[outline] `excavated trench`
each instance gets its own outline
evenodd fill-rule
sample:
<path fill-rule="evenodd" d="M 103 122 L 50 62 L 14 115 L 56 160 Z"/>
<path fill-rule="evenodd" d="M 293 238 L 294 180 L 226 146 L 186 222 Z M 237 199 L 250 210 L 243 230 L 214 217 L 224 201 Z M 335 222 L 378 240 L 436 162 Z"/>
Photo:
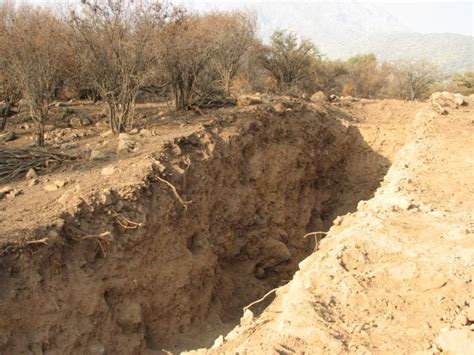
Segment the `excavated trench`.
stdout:
<path fill-rule="evenodd" d="M 269 290 L 290 280 L 300 261 L 314 250 L 314 239 L 301 237 L 308 232 L 328 229 L 336 216 L 355 210 L 358 201 L 371 198 L 390 164 L 366 144 L 356 128 L 336 119 L 337 111 L 306 111 L 284 114 L 262 113 L 226 124 L 208 126 L 189 136 L 178 139 L 157 155 L 153 168 L 141 185 L 131 189 L 112 192 L 92 205 L 84 204 L 73 214 L 63 214 L 64 224 L 57 228 L 58 242 L 26 252 L 8 254 L 0 257 L 0 330 L 0 353 L 42 352 L 77 353 L 141 353 L 148 349 L 176 351 L 210 346 L 214 337 L 229 330 L 241 316 L 242 307 L 257 299 Z M 109 230 L 111 239 L 78 240 L 81 235 L 98 236 Z M 164 179 L 176 187 L 176 195 Z"/>

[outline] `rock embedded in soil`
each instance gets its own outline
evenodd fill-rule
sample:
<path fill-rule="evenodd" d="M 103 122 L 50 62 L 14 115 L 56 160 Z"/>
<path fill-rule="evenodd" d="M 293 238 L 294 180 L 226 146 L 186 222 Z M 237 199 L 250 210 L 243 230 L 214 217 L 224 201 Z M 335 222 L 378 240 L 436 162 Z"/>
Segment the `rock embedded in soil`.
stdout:
<path fill-rule="evenodd" d="M 58 186 L 55 184 L 48 184 L 43 187 L 44 190 L 49 192 L 53 192 L 58 190 Z"/>
<path fill-rule="evenodd" d="M 26 177 L 27 180 L 38 178 L 38 176 L 36 172 L 32 167 L 31 169 L 29 169 L 25 177 Z"/>
<path fill-rule="evenodd" d="M 128 302 L 120 306 L 118 312 L 118 317 L 117 322 L 124 331 L 130 333 L 136 332 L 139 328 L 142 323 L 143 319 L 142 312 L 140 304 L 132 302 Z"/>
<path fill-rule="evenodd" d="M 136 150 L 136 143 L 128 134 L 124 133 L 120 133 L 118 137 L 117 152 L 118 153 L 127 153 L 132 152 Z"/>
<path fill-rule="evenodd" d="M 311 101 L 317 103 L 319 103 L 327 101 L 327 98 L 323 91 L 319 91 L 315 93 L 311 96 Z"/>
<path fill-rule="evenodd" d="M 90 154 L 90 160 L 102 160 L 107 158 L 107 155 L 101 151 L 99 150 L 92 150 Z"/>
<path fill-rule="evenodd" d="M 107 166 L 101 170 L 101 174 L 105 176 L 109 176 L 114 174 L 116 172 L 116 168 L 113 166 Z"/>

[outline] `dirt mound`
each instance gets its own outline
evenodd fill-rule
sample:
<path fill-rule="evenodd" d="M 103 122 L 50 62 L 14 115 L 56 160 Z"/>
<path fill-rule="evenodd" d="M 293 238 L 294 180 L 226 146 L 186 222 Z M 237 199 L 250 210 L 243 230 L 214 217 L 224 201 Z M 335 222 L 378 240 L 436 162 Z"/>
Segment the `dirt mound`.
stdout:
<path fill-rule="evenodd" d="M 14 183 L 25 192 L 13 200 L 0 202 L 8 217 L 28 209 L 42 211 L 32 222 L 17 224 L 2 220 L 0 267 L 0 312 L 0 349 L 8 354 L 29 351 L 78 352 L 110 352 L 129 353 L 163 349 L 180 350 L 212 345 L 213 339 L 225 329 L 230 330 L 241 315 L 242 308 L 268 291 L 289 281 L 297 269 L 299 262 L 315 249 L 315 240 L 302 235 L 315 230 L 327 230 L 336 216 L 355 210 L 359 200 L 371 198 L 388 168 L 389 162 L 366 144 L 357 128 L 337 118 L 348 115 L 338 109 L 285 102 L 248 108 L 237 112 L 221 111 L 226 114 L 208 121 L 204 118 L 187 129 L 182 127 L 169 128 L 164 141 L 159 134 L 138 142 L 139 150 L 115 161 L 93 161 L 86 163 L 88 178 L 81 178 L 82 169 L 58 173 L 49 177 L 57 188 L 45 193 L 42 186 L 25 186 L 23 182 Z"/>

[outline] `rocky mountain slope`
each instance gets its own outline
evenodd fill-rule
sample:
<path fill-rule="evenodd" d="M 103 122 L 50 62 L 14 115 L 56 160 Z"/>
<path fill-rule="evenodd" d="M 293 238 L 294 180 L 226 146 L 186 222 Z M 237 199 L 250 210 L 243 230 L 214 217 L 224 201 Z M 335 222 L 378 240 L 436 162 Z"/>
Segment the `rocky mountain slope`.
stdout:
<path fill-rule="evenodd" d="M 412 59 L 426 59 L 437 64 L 447 72 L 468 71 L 474 69 L 474 37 L 459 34 L 447 33 L 441 33 L 423 34 L 414 32 L 409 28 L 402 24 L 398 19 L 374 4 L 351 1 L 299 2 L 223 2 L 219 4 L 194 0 L 182 2 L 191 8 L 201 11 L 206 11 L 213 8 L 224 9 L 238 8 L 254 11 L 258 16 L 261 35 L 267 40 L 275 29 L 279 28 L 292 30 L 301 36 L 312 40 L 324 54 L 333 59 L 338 58 L 344 59 L 358 54 L 372 52 L 383 60 Z"/>

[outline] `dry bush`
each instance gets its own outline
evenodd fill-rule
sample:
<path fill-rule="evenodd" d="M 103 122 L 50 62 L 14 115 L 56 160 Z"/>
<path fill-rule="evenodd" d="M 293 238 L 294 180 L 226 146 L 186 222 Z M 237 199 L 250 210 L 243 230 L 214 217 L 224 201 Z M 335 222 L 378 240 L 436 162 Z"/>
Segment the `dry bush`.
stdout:
<path fill-rule="evenodd" d="M 37 7 L 22 6 L 12 11 L 4 28 L 5 34 L 3 43 L 5 56 L 10 64 L 10 70 L 24 97 L 28 102 L 31 116 L 38 126 L 37 141 L 38 146 L 44 146 L 44 126 L 48 117 L 50 102 L 54 96 L 60 82 L 64 75 L 64 68 L 65 44 L 63 35 L 64 31 L 63 23 L 51 12 Z"/>
<path fill-rule="evenodd" d="M 254 14 L 235 11 L 233 12 L 227 12 L 213 13 L 205 17 L 209 27 L 214 28 L 215 34 L 216 49 L 212 57 L 211 64 L 212 70 L 218 74 L 221 87 L 229 97 L 231 94 L 231 85 L 233 80 L 241 68 L 245 54 L 249 51 L 250 48 L 256 44 L 256 18 Z"/>
<path fill-rule="evenodd" d="M 313 73 L 314 81 L 314 86 L 313 91 L 323 91 L 327 94 L 334 94 L 351 95 L 347 91 L 347 84 L 344 79 L 348 73 L 348 69 L 346 64 L 340 61 L 321 60 L 315 64 Z M 346 90 L 346 93 L 343 91 Z"/>
<path fill-rule="evenodd" d="M 438 83 L 431 88 L 430 87 L 430 92 L 441 91 L 447 91 L 461 94 L 467 96 L 474 94 L 474 72 L 467 72 L 465 73 L 456 73 L 451 76 L 446 80 L 442 82 Z"/>
<path fill-rule="evenodd" d="M 379 94 L 382 88 L 384 87 L 387 74 L 386 67 L 378 65 L 377 60 L 374 54 L 366 54 L 362 55 L 358 55 L 347 60 L 347 80 L 345 88 L 351 87 L 353 91 L 345 93 L 350 95 L 365 98 L 376 98 Z"/>
<path fill-rule="evenodd" d="M 392 85 L 395 86 L 397 93 L 392 94 L 392 95 L 402 99 L 413 100 L 411 101 L 423 99 L 429 94 L 432 87 L 441 77 L 441 73 L 438 67 L 431 63 L 425 60 L 420 61 L 399 61 L 393 64 L 393 81 Z"/>
<path fill-rule="evenodd" d="M 158 49 L 164 70 L 166 71 L 168 79 L 174 95 L 175 103 L 176 110 L 187 110 L 192 100 L 196 82 L 199 77 L 209 64 L 216 51 L 213 29 L 205 23 L 204 17 L 197 15 L 184 12 L 177 13 L 172 22 L 168 23 L 159 38 Z"/>
<path fill-rule="evenodd" d="M 12 107 L 16 106 L 17 103 L 21 97 L 21 91 L 13 74 L 12 67 L 8 56 L 2 55 L 0 58 L 0 101 L 3 101 L 4 105 L 0 110 L 0 117 L 2 117 L 0 124 L 0 131 L 3 131 L 6 125 L 7 118 L 12 111 Z M 12 16 L 14 13 L 14 7 L 12 2 L 5 1 L 0 7 L 0 53 L 6 53 L 7 49 L 6 46 L 8 42 L 7 33 L 8 28 L 11 24 Z"/>
<path fill-rule="evenodd" d="M 167 13 L 166 9 L 161 3 L 140 1 L 110 0 L 82 0 L 82 5 L 80 9 L 71 12 L 70 21 L 74 35 L 73 41 L 74 51 L 81 64 L 81 73 L 89 78 L 94 88 L 98 90 L 102 99 L 107 103 L 111 128 L 114 133 L 120 133 L 131 126 L 134 111 L 135 99 L 140 87 L 144 82 L 156 59 L 155 53 L 152 48 L 159 29 L 164 23 Z"/>

